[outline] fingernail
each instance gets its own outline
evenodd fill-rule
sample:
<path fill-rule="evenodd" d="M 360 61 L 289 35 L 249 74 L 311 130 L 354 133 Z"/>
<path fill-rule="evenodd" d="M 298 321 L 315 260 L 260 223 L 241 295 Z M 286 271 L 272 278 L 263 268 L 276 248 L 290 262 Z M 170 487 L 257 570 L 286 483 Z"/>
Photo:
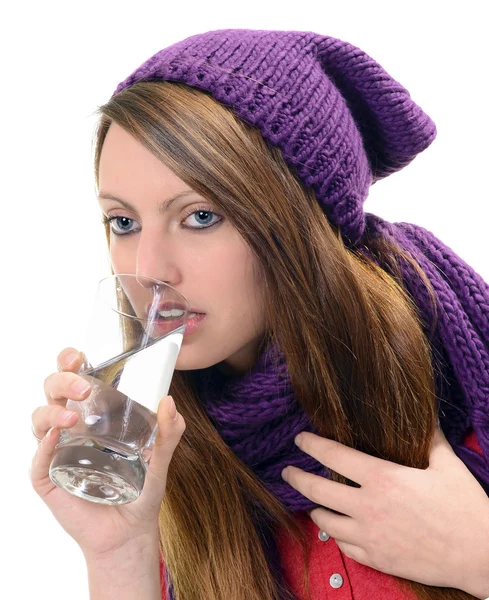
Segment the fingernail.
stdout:
<path fill-rule="evenodd" d="M 75 392 L 76 393 L 81 395 L 83 394 L 90 389 L 90 384 L 89 384 L 85 381 L 78 381 L 74 384 L 73 384 L 72 388 Z"/>
<path fill-rule="evenodd" d="M 46 434 L 44 439 L 50 439 L 52 437 L 54 429 L 54 427 L 50 428 Z"/>
<path fill-rule="evenodd" d="M 286 481 L 287 481 L 288 472 L 287 468 L 288 467 L 284 468 L 281 474 L 282 478 Z"/>
<path fill-rule="evenodd" d="M 73 411 L 65 410 L 63 410 L 60 415 L 62 421 L 66 422 L 70 421 L 73 417 L 73 416 L 77 415 L 77 413 Z"/>
<path fill-rule="evenodd" d="M 66 367 L 68 367 L 74 363 L 79 358 L 79 354 L 76 352 L 72 352 L 68 354 L 64 361 L 63 361 Z"/>
<path fill-rule="evenodd" d="M 176 420 L 177 416 L 177 412 L 175 404 L 173 399 L 170 395 L 169 397 L 169 400 L 168 411 L 172 420 Z"/>

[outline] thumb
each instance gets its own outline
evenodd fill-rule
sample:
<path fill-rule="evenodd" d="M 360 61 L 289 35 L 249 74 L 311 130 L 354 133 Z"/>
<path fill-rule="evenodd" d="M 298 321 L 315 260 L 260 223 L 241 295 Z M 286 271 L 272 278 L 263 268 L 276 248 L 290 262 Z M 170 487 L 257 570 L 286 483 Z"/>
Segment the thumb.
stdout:
<path fill-rule="evenodd" d="M 166 396 L 159 403 L 157 415 L 157 432 L 148 468 L 145 479 L 142 495 L 145 495 L 148 509 L 159 511 L 165 493 L 166 487 L 168 469 L 175 450 L 185 430 L 186 426 L 183 416 L 178 413 L 173 400 L 171 396 Z"/>

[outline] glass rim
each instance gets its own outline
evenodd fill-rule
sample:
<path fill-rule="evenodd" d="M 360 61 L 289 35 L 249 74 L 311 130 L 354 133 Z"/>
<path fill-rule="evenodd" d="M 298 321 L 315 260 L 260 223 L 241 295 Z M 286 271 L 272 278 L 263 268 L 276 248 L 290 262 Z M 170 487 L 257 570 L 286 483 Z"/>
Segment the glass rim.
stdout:
<path fill-rule="evenodd" d="M 190 303 L 187 298 L 172 286 L 162 281 L 149 276 L 143 275 L 138 275 L 134 273 L 112 273 L 114 274 L 105 277 L 99 280 L 98 283 L 97 289 L 100 290 L 101 284 L 105 281 L 109 280 L 113 280 L 121 276 L 129 276 L 135 278 L 139 277 L 143 279 L 151 280 L 161 287 L 167 287 L 172 290 L 185 301 L 186 305 L 186 313 L 188 314 L 191 308 Z M 149 320 L 148 318 L 142 318 L 135 315 L 130 315 L 114 308 L 110 307 L 112 311 L 122 316 L 127 317 L 134 320 L 145 322 Z"/>

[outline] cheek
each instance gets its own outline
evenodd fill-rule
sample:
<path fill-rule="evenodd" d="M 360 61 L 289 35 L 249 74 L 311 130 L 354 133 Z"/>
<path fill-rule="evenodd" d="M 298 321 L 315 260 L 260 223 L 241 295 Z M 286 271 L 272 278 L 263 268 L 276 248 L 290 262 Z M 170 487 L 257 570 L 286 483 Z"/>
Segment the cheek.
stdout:
<path fill-rule="evenodd" d="M 133 257 L 133 253 L 127 250 L 126 248 L 124 252 L 121 247 L 117 247 L 117 242 L 112 244 L 111 244 L 109 256 L 110 262 L 115 273 L 121 273 L 126 272 L 130 273 L 135 272 L 135 257 Z"/>
<path fill-rule="evenodd" d="M 249 318 L 254 322 L 261 317 L 263 310 L 263 284 L 258 267 L 255 263 L 254 259 L 249 255 L 238 257 L 233 266 L 228 270 L 227 275 L 231 283 L 230 290 L 235 304 L 241 308 L 241 313 Z M 232 268 L 237 264 L 241 264 L 241 269 Z"/>

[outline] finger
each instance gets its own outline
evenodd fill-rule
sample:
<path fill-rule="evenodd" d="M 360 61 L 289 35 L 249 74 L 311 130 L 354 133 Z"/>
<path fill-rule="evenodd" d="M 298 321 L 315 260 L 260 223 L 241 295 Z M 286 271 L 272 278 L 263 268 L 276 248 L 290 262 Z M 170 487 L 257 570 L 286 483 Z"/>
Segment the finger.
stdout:
<path fill-rule="evenodd" d="M 380 468 L 385 468 L 386 461 L 372 456 L 350 447 L 344 445 L 338 442 L 304 431 L 296 442 L 297 446 L 302 450 L 330 469 L 361 485 L 370 480 Z"/>
<path fill-rule="evenodd" d="M 74 373 L 54 373 L 48 376 L 44 382 L 44 391 L 48 404 L 53 404 L 65 406 L 68 399 L 80 401 L 85 399 L 89 396 L 90 385 L 83 377 Z"/>
<path fill-rule="evenodd" d="M 33 459 L 30 472 L 31 481 L 34 488 L 41 498 L 45 498 L 56 486 L 52 482 L 49 476 L 49 469 L 54 453 L 56 445 L 59 440 L 59 429 L 51 428 L 48 432 L 39 445 Z"/>
<path fill-rule="evenodd" d="M 45 405 L 35 409 L 32 414 L 32 429 L 37 438 L 43 438 L 52 427 L 65 428 L 72 427 L 78 420 L 78 414 L 73 411 L 67 410 L 61 406 L 57 405 Z"/>
<path fill-rule="evenodd" d="M 351 543 L 357 543 L 359 535 L 357 522 L 351 517 L 347 515 L 338 515 L 324 508 L 314 508 L 309 514 L 312 521 L 323 531 L 336 540 L 340 540 Z"/>
<path fill-rule="evenodd" d="M 373 568 L 370 560 L 366 551 L 362 548 L 354 544 L 349 543 L 341 540 L 336 540 L 337 545 L 343 554 L 361 564 Z"/>
<path fill-rule="evenodd" d="M 320 505 L 353 517 L 355 516 L 360 502 L 359 496 L 361 488 L 354 488 L 302 470 L 292 466 L 287 466 L 286 481 L 291 486 L 313 502 Z"/>
<path fill-rule="evenodd" d="M 84 357 L 83 353 L 80 352 L 74 348 L 68 347 L 63 350 L 57 357 L 57 365 L 59 371 L 66 371 L 77 372 L 81 365 Z"/>
<path fill-rule="evenodd" d="M 160 402 L 157 415 L 158 429 L 148 469 L 146 476 L 142 495 L 149 511 L 159 511 L 165 492 L 169 465 L 175 450 L 186 428 L 185 422 L 182 416 L 177 411 L 175 420 L 169 413 L 169 395 Z"/>

